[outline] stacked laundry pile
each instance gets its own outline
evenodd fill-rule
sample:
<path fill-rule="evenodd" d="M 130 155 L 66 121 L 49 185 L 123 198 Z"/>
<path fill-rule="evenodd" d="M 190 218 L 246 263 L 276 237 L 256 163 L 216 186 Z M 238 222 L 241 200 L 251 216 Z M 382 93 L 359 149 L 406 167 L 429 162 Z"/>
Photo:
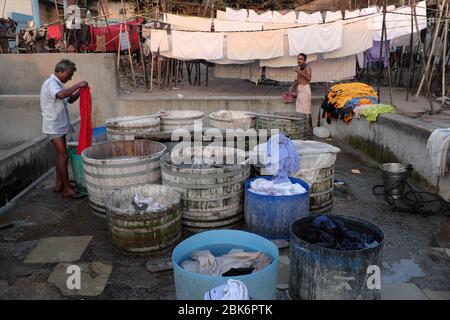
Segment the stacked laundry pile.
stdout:
<path fill-rule="evenodd" d="M 194 273 L 212 276 L 236 276 L 248 274 L 258 271 L 269 265 L 272 261 L 271 257 L 262 252 L 246 252 L 241 249 L 231 249 L 228 254 L 216 257 L 208 250 L 203 250 L 193 251 L 190 259 L 182 262 L 181 266 L 188 271 Z"/>
<path fill-rule="evenodd" d="M 151 197 L 147 197 L 136 194 L 132 202 L 128 208 L 124 211 L 127 214 L 133 215 L 136 214 L 141 214 L 155 211 L 163 209 L 164 207 L 163 205 L 156 201 Z"/>
<path fill-rule="evenodd" d="M 350 83 L 345 83 L 337 84 L 331 87 L 322 105 L 322 109 L 324 110 L 322 117 L 326 119 L 328 123 L 331 123 L 331 119 L 341 119 L 345 122 L 348 122 L 352 120 L 355 108 L 362 105 L 375 104 L 378 102 L 378 98 L 377 94 L 373 88 L 367 84 L 356 82 L 352 82 Z"/>
<path fill-rule="evenodd" d="M 302 194 L 307 192 L 305 188 L 301 185 L 297 183 L 287 182 L 277 184 L 273 181 L 262 178 L 260 178 L 251 182 L 249 191 L 258 194 L 264 195 L 281 196 Z"/>
<path fill-rule="evenodd" d="M 302 235 L 302 239 L 312 244 L 326 248 L 341 250 L 359 250 L 369 248 L 373 248 L 379 245 L 373 234 L 355 231 L 345 225 L 345 224 L 340 218 L 331 218 L 324 215 L 316 217 L 312 222 L 309 229 L 304 231 Z"/>

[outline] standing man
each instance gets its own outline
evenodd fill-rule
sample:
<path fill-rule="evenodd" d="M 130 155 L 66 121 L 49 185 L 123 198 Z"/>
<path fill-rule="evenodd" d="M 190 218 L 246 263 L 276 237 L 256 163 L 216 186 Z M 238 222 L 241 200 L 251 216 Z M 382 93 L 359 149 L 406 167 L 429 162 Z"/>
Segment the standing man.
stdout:
<path fill-rule="evenodd" d="M 311 93 L 310 84 L 312 72 L 311 67 L 306 63 L 307 55 L 301 52 L 298 56 L 298 66 L 294 68 L 297 75 L 298 90 L 296 104 L 296 111 L 303 113 L 308 114 L 309 120 L 310 128 L 312 131 L 312 119 L 311 112 L 312 114 L 311 105 Z"/>
<path fill-rule="evenodd" d="M 64 59 L 56 64 L 54 72 L 42 85 L 40 93 L 40 103 L 43 119 L 42 132 L 48 135 L 48 139 L 52 142 L 56 152 L 56 183 L 55 192 L 62 192 L 62 196 L 67 199 L 74 198 L 79 198 L 82 196 L 75 191 L 69 183 L 68 168 L 68 161 L 69 157 L 66 147 L 66 135 L 74 132 L 73 128 L 70 123 L 67 103 L 74 103 L 79 97 L 79 89 L 88 86 L 87 81 L 82 81 L 66 89 L 64 88 L 64 84 L 72 79 L 73 75 L 77 69 L 74 63 L 68 60 Z"/>

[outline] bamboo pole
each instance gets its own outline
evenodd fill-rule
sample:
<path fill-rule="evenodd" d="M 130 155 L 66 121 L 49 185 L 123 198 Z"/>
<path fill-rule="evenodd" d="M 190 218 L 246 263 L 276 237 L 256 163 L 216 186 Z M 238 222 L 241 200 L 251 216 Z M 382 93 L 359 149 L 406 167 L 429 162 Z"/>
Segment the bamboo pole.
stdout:
<path fill-rule="evenodd" d="M 117 61 L 117 66 L 120 71 L 120 63 L 121 47 L 121 43 L 122 25 L 123 19 L 122 15 L 120 15 L 120 19 L 119 34 L 118 48 Z"/>
<path fill-rule="evenodd" d="M 441 78 L 442 84 L 442 89 L 441 87 L 442 93 L 442 98 L 441 107 L 443 108 L 445 104 L 446 95 L 445 88 L 445 80 L 446 60 L 446 49 L 447 45 L 448 27 L 448 14 L 449 6 L 447 3 L 446 5 L 445 22 L 444 31 L 443 52 L 441 60 L 442 64 L 442 80 Z"/>
<path fill-rule="evenodd" d="M 131 50 L 131 43 L 129 37 L 127 21 L 125 21 L 125 35 L 128 47 L 128 52 L 129 60 L 133 78 L 134 85 L 135 89 L 137 87 L 135 74 L 133 64 Z M 121 0 L 122 7 L 122 11 L 121 18 L 125 12 L 124 0 Z"/>
<path fill-rule="evenodd" d="M 153 54 L 154 53 L 150 52 L 151 62 L 151 66 L 150 83 L 150 90 L 152 93 L 153 89 L 153 82 L 154 66 L 154 59 Z"/>
<path fill-rule="evenodd" d="M 408 101 L 409 97 L 410 90 L 412 89 L 413 75 L 413 67 L 414 61 L 413 50 L 413 46 L 414 26 L 414 16 L 413 18 L 414 13 L 414 9 L 416 4 L 414 0 L 412 5 L 411 6 L 411 25 L 410 46 L 409 52 L 410 56 L 409 71 L 409 77 L 410 79 L 409 84 L 409 88 L 407 88 L 406 101 Z"/>
<path fill-rule="evenodd" d="M 383 7 L 383 16 L 382 25 L 381 38 L 379 56 L 379 69 L 378 76 L 377 89 L 378 99 L 378 103 L 380 103 L 381 94 L 380 90 L 380 86 L 382 75 L 382 73 L 384 69 L 384 62 L 382 68 L 381 64 L 383 51 L 383 45 L 385 40 L 384 37 L 386 24 L 385 26 L 386 12 L 385 7 Z"/>
<path fill-rule="evenodd" d="M 390 104 L 393 105 L 392 90 L 392 80 L 390 62 L 389 49 L 387 45 L 385 45 L 386 56 L 388 61 L 388 78 L 389 90 L 390 100 Z M 383 14 L 384 34 L 384 38 L 387 39 L 387 34 L 385 22 L 386 19 L 385 19 L 387 8 L 387 2 L 388 1 L 384 0 L 383 9 Z"/>
<path fill-rule="evenodd" d="M 426 64 L 421 80 L 419 84 L 419 87 L 415 95 L 414 100 L 416 101 L 418 96 L 421 91 L 423 84 L 423 83 L 427 77 L 426 77 L 430 66 L 436 42 L 440 24 L 443 12 L 443 8 L 444 6 L 443 4 L 440 8 L 439 15 L 434 32 L 433 38 L 431 46 L 430 55 Z"/>

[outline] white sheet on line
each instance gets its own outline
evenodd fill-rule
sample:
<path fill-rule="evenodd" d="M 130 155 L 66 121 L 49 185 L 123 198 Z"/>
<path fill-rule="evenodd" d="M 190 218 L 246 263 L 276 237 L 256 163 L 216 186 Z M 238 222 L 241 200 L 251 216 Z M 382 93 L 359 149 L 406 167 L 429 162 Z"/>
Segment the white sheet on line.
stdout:
<path fill-rule="evenodd" d="M 190 32 L 179 31 L 172 31 L 172 48 L 174 56 L 185 59 L 221 59 L 224 57 L 223 53 L 224 37 L 223 33 Z"/>
<path fill-rule="evenodd" d="M 361 10 L 359 9 L 351 11 L 348 10 L 345 10 L 345 19 L 349 19 L 359 17 L 361 14 Z"/>
<path fill-rule="evenodd" d="M 206 18 L 187 16 L 183 16 L 166 13 L 166 23 L 176 26 L 181 29 L 187 30 L 202 31 L 211 31 L 212 19 Z"/>
<path fill-rule="evenodd" d="M 282 14 L 277 11 L 274 11 L 273 14 L 272 22 L 275 23 L 296 23 L 297 19 L 297 17 L 295 11 L 291 11 L 285 14 Z"/>
<path fill-rule="evenodd" d="M 311 14 L 310 14 L 303 12 L 299 12 L 298 15 L 297 22 L 303 24 L 314 24 L 323 23 L 323 18 L 321 12 L 318 11 Z"/>
<path fill-rule="evenodd" d="M 386 14 L 386 30 L 387 40 L 391 40 L 401 36 L 406 35 L 411 33 L 411 6 L 405 6 L 396 9 Z M 425 0 L 417 4 L 416 8 L 419 30 L 425 29 L 427 27 L 426 8 Z M 374 34 L 372 38 L 376 41 L 381 41 L 382 24 L 383 20 L 383 15 L 379 14 L 372 19 L 372 29 Z M 414 21 L 414 32 L 416 32 L 416 27 Z"/>
<path fill-rule="evenodd" d="M 222 20 L 226 20 L 226 12 L 222 10 L 217 10 L 216 13 L 216 19 Z"/>
<path fill-rule="evenodd" d="M 329 52 L 325 53 L 322 55 L 324 59 L 334 58 L 338 58 L 353 55 L 364 51 L 371 48 L 373 44 L 373 32 L 368 27 L 367 20 L 363 20 L 343 25 L 342 40 L 342 45 L 339 49 Z"/>
<path fill-rule="evenodd" d="M 227 56 L 227 51 L 228 43 L 227 34 L 225 34 L 224 41 L 224 46 L 223 44 L 224 50 L 224 58 L 222 59 L 210 60 L 206 60 L 212 63 L 224 65 L 235 64 L 247 64 L 252 63 L 255 61 L 253 60 L 238 60 L 228 59 Z"/>
<path fill-rule="evenodd" d="M 342 34 L 343 26 L 342 21 L 337 21 L 332 23 L 317 25 L 313 25 L 305 27 L 289 29 L 288 31 L 289 49 L 289 54 L 293 56 L 302 52 L 307 54 L 314 53 L 320 53 L 329 52 L 338 49 L 342 46 Z"/>
<path fill-rule="evenodd" d="M 167 32 L 167 30 L 153 29 L 151 29 L 150 36 L 151 34 L 150 43 L 150 48 L 152 52 L 164 51 L 168 51 L 170 49 L 169 46 L 169 42 Z"/>
<path fill-rule="evenodd" d="M 263 67 L 271 67 L 275 68 L 284 67 L 294 67 L 298 65 L 297 58 L 297 56 L 290 56 L 289 53 L 289 48 L 288 37 L 287 35 L 288 34 L 284 35 L 284 55 L 281 57 L 270 59 L 264 60 L 260 60 L 260 66 Z M 317 60 L 317 55 L 313 54 L 309 54 L 306 61 L 311 62 Z"/>
<path fill-rule="evenodd" d="M 251 32 L 233 33 L 227 34 L 227 59 L 243 60 L 264 59 L 269 59 L 284 56 L 283 47 L 283 30 L 274 30 L 272 31 Z"/>
<path fill-rule="evenodd" d="M 266 30 L 279 30 L 284 29 L 284 33 L 287 35 L 287 29 L 296 27 L 300 26 L 302 26 L 297 23 L 276 23 L 270 22 L 272 23 L 266 23 L 263 25 L 263 29 Z"/>
<path fill-rule="evenodd" d="M 255 83 L 257 83 L 261 77 L 262 73 L 262 67 L 260 67 L 258 61 L 251 63 L 241 64 L 219 65 L 219 64 L 215 66 L 214 71 L 214 76 L 217 78 L 227 78 L 242 79 L 249 80 Z"/>
<path fill-rule="evenodd" d="M 248 22 L 234 21 L 222 20 L 214 19 L 214 30 L 219 32 L 238 31 L 255 31 L 262 30 L 263 28 L 263 24 L 261 23 Z"/>
<path fill-rule="evenodd" d="M 249 10 L 248 18 L 247 20 L 251 22 L 258 22 L 265 23 L 272 22 L 273 16 L 273 12 L 271 11 L 267 11 L 260 14 L 259 14 L 253 10 Z"/>
<path fill-rule="evenodd" d="M 336 59 L 331 59 L 319 60 L 309 63 L 311 67 L 312 73 L 311 83 L 337 81 L 354 78 L 356 71 L 356 60 L 355 55 Z M 274 68 L 270 67 L 266 67 L 265 72 L 265 77 L 276 81 L 285 82 L 293 82 L 297 77 L 293 67 Z"/>
<path fill-rule="evenodd" d="M 325 22 L 332 22 L 340 20 L 342 20 L 342 12 L 340 11 L 331 12 L 333 11 L 327 11 L 325 17 Z"/>
<path fill-rule="evenodd" d="M 225 16 L 226 20 L 241 21 L 246 21 L 248 16 L 248 13 L 246 9 L 235 10 L 227 7 L 225 12 Z"/>

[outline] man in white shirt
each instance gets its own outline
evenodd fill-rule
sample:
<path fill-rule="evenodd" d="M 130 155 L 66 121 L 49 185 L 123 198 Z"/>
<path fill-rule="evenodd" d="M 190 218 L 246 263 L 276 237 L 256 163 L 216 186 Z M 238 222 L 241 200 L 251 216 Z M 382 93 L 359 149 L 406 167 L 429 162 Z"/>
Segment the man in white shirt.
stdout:
<path fill-rule="evenodd" d="M 70 123 L 69 115 L 67 107 L 67 103 L 74 103 L 79 97 L 79 89 L 88 86 L 87 81 L 82 81 L 66 89 L 65 90 L 64 84 L 72 79 L 72 77 L 76 70 L 75 64 L 69 60 L 63 59 L 55 67 L 54 73 L 42 84 L 40 95 L 40 104 L 43 118 L 42 133 L 47 134 L 55 149 L 56 153 L 56 183 L 55 192 L 62 192 L 63 198 L 79 198 L 81 197 L 72 187 L 69 182 L 68 169 L 68 160 L 69 158 L 66 147 L 66 134 L 73 133 L 73 129 Z"/>

